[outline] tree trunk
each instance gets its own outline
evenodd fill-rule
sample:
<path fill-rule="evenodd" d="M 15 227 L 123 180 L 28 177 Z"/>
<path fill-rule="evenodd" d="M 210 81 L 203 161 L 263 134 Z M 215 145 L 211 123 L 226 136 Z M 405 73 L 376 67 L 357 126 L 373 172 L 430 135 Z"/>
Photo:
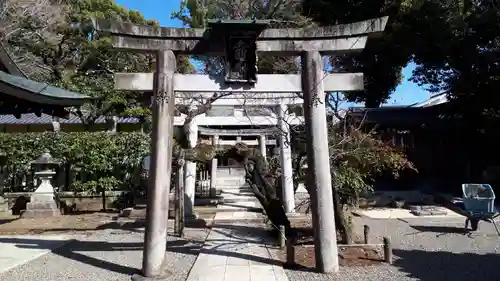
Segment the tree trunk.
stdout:
<path fill-rule="evenodd" d="M 337 229 L 340 233 L 341 237 L 341 244 L 353 244 L 353 234 L 352 227 L 347 219 L 344 209 L 340 201 L 340 197 L 337 190 L 336 186 L 332 185 L 333 200 L 334 206 L 334 216 L 335 222 Z"/>
<path fill-rule="evenodd" d="M 293 237 L 294 233 L 291 228 L 290 222 L 285 212 L 281 199 L 277 195 L 276 188 L 276 184 L 279 180 L 279 177 L 269 172 L 268 164 L 262 155 L 259 149 L 251 148 L 240 142 L 226 152 L 225 156 L 234 160 L 245 167 L 246 174 L 245 178 L 252 190 L 254 194 L 261 204 L 274 227 L 278 228 L 282 225 L 285 226 L 286 237 Z M 187 161 L 206 163 L 215 157 L 217 152 L 220 148 L 215 146 L 204 144 L 198 144 L 195 148 L 185 149 L 178 144 L 173 147 L 173 159 L 183 158 Z"/>
<path fill-rule="evenodd" d="M 276 184 L 279 179 L 277 176 L 270 173 L 267 161 L 262 155 L 259 149 L 251 148 L 242 143 L 238 143 L 226 153 L 227 156 L 244 165 L 246 173 L 246 181 L 250 186 L 254 194 L 261 204 L 274 227 L 279 229 L 282 224 L 285 228 L 285 233 L 286 237 L 290 238 L 294 236 L 294 232 L 292 231 L 291 224 L 287 216 L 281 200 L 277 195 L 276 188 Z"/>

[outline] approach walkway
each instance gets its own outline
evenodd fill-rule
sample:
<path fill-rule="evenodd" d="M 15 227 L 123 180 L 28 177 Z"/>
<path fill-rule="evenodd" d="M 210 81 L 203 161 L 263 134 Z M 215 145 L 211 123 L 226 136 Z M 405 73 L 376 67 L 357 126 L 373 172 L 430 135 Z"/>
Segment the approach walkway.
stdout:
<path fill-rule="evenodd" d="M 236 280 L 241 281 L 288 281 L 280 261 L 274 260 L 271 256 L 268 249 L 270 244 L 269 234 L 263 229 L 262 224 L 250 223 L 219 223 L 215 222 L 196 261 L 189 274 L 187 281 L 232 281 Z"/>
<path fill-rule="evenodd" d="M 21 265 L 36 259 L 64 245 L 70 241 L 71 237 L 64 235 L 19 235 L 17 236 L 0 236 L 0 274 Z"/>

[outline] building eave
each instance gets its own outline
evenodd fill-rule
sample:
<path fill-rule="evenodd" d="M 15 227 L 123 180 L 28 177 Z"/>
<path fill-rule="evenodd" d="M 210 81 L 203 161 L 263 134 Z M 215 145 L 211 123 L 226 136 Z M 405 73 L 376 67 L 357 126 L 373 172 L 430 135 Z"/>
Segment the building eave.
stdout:
<path fill-rule="evenodd" d="M 0 71 L 0 93 L 3 94 L 8 95 L 31 102 L 47 105 L 60 106 L 68 107 L 75 106 L 80 106 L 92 99 L 91 97 L 59 88 L 51 86 L 46 83 L 37 82 L 24 77 L 16 76 Z"/>

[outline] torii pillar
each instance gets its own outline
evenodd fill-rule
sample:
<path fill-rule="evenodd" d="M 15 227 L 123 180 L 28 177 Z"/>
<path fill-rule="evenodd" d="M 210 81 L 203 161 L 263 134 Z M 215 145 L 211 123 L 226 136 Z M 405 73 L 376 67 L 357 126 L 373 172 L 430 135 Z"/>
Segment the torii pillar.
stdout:
<path fill-rule="evenodd" d="M 327 273 L 332 272 L 337 272 L 339 269 L 337 250 L 337 239 L 334 215 L 332 185 L 332 179 L 330 167 L 330 162 L 326 113 L 326 95 L 323 85 L 323 63 L 321 55 L 319 51 L 308 51 L 303 53 L 301 58 L 302 64 L 302 83 L 304 98 L 304 105 L 306 136 L 306 146 L 308 169 L 308 183 L 311 189 L 311 200 L 313 209 L 313 213 L 312 217 L 315 230 L 315 236 L 316 266 L 319 271 Z"/>
<path fill-rule="evenodd" d="M 214 157 L 211 161 L 211 166 L 210 185 L 210 195 L 214 197 L 217 195 L 216 188 L 216 182 L 218 165 L 218 161 L 217 157 Z M 216 148 L 219 144 L 219 136 L 217 135 L 213 135 L 212 138 L 212 145 Z"/>
<path fill-rule="evenodd" d="M 263 134 L 259 136 L 259 148 L 261 153 L 265 160 L 267 157 L 267 152 L 266 139 L 266 135 L 263 135 Z"/>
<path fill-rule="evenodd" d="M 162 276 L 162 267 L 165 257 L 167 237 L 167 227 L 169 203 L 169 194 L 171 178 L 172 158 L 174 112 L 175 112 L 173 79 L 176 66 L 176 59 L 173 51 L 159 51 L 157 55 L 157 84 L 155 88 L 153 108 L 152 144 L 147 205 L 145 237 L 143 256 L 142 275 L 133 275 L 132 280 L 141 280 L 144 277 Z"/>
<path fill-rule="evenodd" d="M 184 170 L 185 198 L 185 217 L 195 217 L 196 215 L 194 211 L 195 198 L 196 184 L 196 176 L 197 172 L 196 167 L 196 163 L 191 161 L 186 161 Z M 198 140 L 198 131 L 197 116 L 186 125 L 184 133 L 188 135 L 187 136 L 190 148 L 196 147 Z"/>
<path fill-rule="evenodd" d="M 286 214 L 290 214 L 295 212 L 294 184 L 293 178 L 292 157 L 291 149 L 290 144 L 290 129 L 288 124 L 285 119 L 286 112 L 288 111 L 288 106 L 282 102 L 278 108 L 278 123 L 280 131 L 279 141 L 280 151 L 280 158 L 282 174 L 282 195 Z"/>

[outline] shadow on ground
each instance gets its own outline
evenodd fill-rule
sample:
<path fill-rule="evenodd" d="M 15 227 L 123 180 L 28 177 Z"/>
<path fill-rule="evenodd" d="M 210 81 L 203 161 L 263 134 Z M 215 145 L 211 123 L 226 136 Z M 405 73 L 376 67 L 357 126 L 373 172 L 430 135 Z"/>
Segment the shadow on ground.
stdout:
<path fill-rule="evenodd" d="M 395 260 L 394 264 L 399 270 L 408 274 L 408 276 L 423 281 L 464 281 L 487 280 L 500 280 L 500 270 L 498 267 L 498 262 L 500 259 L 500 254 L 455 253 L 438 251 L 436 252 L 416 250 L 394 250 L 394 255 L 400 258 Z"/>
<path fill-rule="evenodd" d="M 420 232 L 430 232 L 442 234 L 466 234 L 470 231 L 467 231 L 464 227 L 452 226 L 446 226 L 426 225 L 411 225 L 410 227 Z"/>
<path fill-rule="evenodd" d="M 32 234 L 39 234 L 47 232 L 54 233 L 79 232 L 85 232 L 101 230 L 127 230 L 127 231 L 143 233 L 144 232 L 143 228 L 145 227 L 145 221 L 139 220 L 129 222 L 111 222 L 102 224 L 96 227 L 88 228 L 90 227 L 54 227 L 50 226 L 44 227 L 36 227 L 32 228 L 20 229 L 21 233 Z M 15 235 L 17 227 L 10 229 L 5 229 L 0 231 L 0 235 L 4 231 L 6 231 L 6 235 L 9 235 L 12 231 Z M 0 221 L 0 225 L 15 221 L 18 219 L 14 219 L 4 222 Z"/>
<path fill-rule="evenodd" d="M 217 232 L 230 233 L 226 235 L 238 241 L 248 243 L 264 243 L 272 245 L 277 242 L 274 231 L 275 230 L 271 229 L 264 224 L 259 225 L 255 226 L 250 225 L 236 224 L 215 223 L 207 227 L 210 229 Z"/>
<path fill-rule="evenodd" d="M 278 245 L 276 239 L 273 235 L 273 231 L 263 224 L 254 226 L 250 225 L 215 224 L 210 227 L 213 232 L 226 236 L 226 238 L 218 239 L 208 238 L 205 242 L 209 246 L 199 252 L 213 255 L 218 255 L 242 259 L 265 264 L 281 266 L 284 264 L 281 261 L 265 257 L 252 255 L 240 252 L 234 249 L 243 248 L 247 248 L 249 244 L 272 246 Z"/>
<path fill-rule="evenodd" d="M 53 233 L 76 232 L 86 232 L 102 230 L 125 230 L 140 233 L 144 233 L 144 229 L 146 225 L 146 220 L 143 219 L 129 220 L 125 222 L 121 221 L 117 217 L 113 221 L 101 224 L 96 227 L 55 227 L 51 226 L 43 227 L 37 227 L 22 229 L 20 231 L 27 234 L 39 234 L 47 232 Z M 192 228 L 197 228 L 202 229 L 207 227 L 206 221 L 202 219 L 191 219 L 185 221 L 185 227 Z M 17 218 L 15 219 L 0 219 L 0 225 L 9 223 L 21 219 Z M 8 228 L 3 230 L 7 235 L 12 234 L 16 234 L 16 227 L 10 229 Z M 173 222 L 168 224 L 173 227 Z M 2 232 L 0 229 L 0 236 Z"/>
<path fill-rule="evenodd" d="M 251 233 L 261 233 L 263 229 L 250 226 L 218 225 L 214 225 L 212 230 L 219 231 L 224 230 L 230 230 L 234 237 L 230 241 L 229 239 L 211 240 L 208 242 L 216 242 L 217 247 L 213 247 L 209 250 L 202 248 L 205 241 L 190 240 L 187 238 L 182 238 L 172 237 L 172 241 L 167 241 L 167 252 L 179 253 L 191 255 L 196 255 L 203 253 L 232 257 L 255 261 L 268 264 L 279 265 L 283 265 L 280 261 L 232 251 L 227 249 L 239 244 L 245 245 L 247 243 L 260 243 L 259 237 L 251 237 Z M 125 243 L 98 241 L 83 241 L 75 239 L 63 246 L 51 252 L 55 254 L 73 260 L 99 268 L 123 274 L 131 275 L 137 273 L 138 269 L 95 258 L 85 254 L 85 252 L 133 251 L 143 251 L 143 242 L 129 242 Z M 0 243 L 8 243 L 15 244 L 17 248 L 34 249 L 48 249 L 43 246 L 48 243 L 55 242 L 60 240 L 51 241 L 46 239 L 12 238 L 0 237 Z M 115 228 L 125 230 L 123 226 L 120 228 Z M 127 230 L 131 230 L 131 224 Z M 111 229 L 108 225 L 106 229 Z"/>
<path fill-rule="evenodd" d="M 143 243 L 136 243 L 132 242 L 124 243 L 97 241 L 88 241 L 72 240 L 67 244 L 57 249 L 52 251 L 52 253 L 68 259 L 76 261 L 99 268 L 123 274 L 130 275 L 137 273 L 139 269 L 121 265 L 120 264 L 95 258 L 84 253 L 89 252 L 131 251 L 143 251 Z M 8 238 L 0 237 L 0 243 L 11 243 L 16 244 L 16 247 L 23 249 L 46 249 L 43 245 L 53 242 L 60 242 L 60 240 L 46 240 L 18 238 Z M 175 240 L 167 242 L 168 252 L 177 252 L 189 254 L 198 254 L 202 244 L 198 242 L 192 242 L 184 240 Z"/>
<path fill-rule="evenodd" d="M 0 219 L 0 225 L 9 223 L 14 221 L 17 219 Z"/>

